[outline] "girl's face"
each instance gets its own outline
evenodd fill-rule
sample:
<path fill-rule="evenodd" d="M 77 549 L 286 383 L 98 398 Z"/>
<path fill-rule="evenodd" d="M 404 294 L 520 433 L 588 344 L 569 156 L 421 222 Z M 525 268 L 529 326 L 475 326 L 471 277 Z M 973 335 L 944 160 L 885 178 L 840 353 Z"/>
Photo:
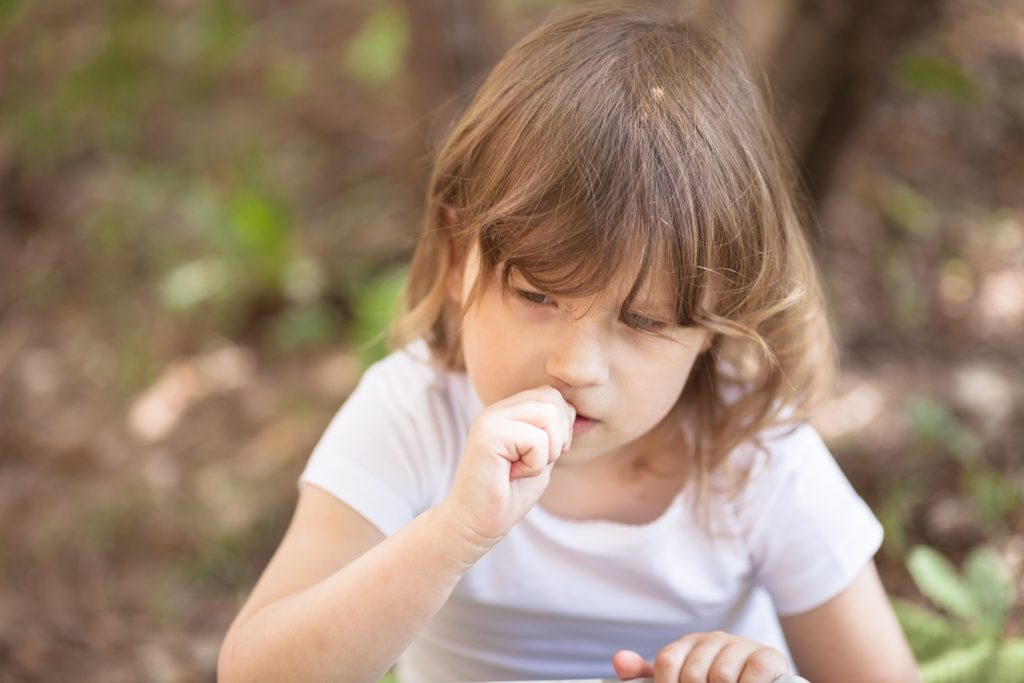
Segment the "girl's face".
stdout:
<path fill-rule="evenodd" d="M 482 291 L 461 325 L 462 344 L 468 375 L 485 407 L 518 392 L 546 384 L 553 385 L 578 412 L 571 449 L 558 460 L 558 466 L 581 465 L 606 455 L 634 453 L 637 440 L 651 433 L 675 406 L 695 360 L 709 342 L 708 330 L 674 326 L 669 291 L 640 293 L 629 312 L 620 313 L 620 304 L 633 280 L 622 277 L 599 296 L 584 300 L 556 300 L 531 287 L 520 275 L 512 273 L 513 293 L 503 296 L 497 274 Z M 475 246 L 460 268 L 454 269 L 448 282 L 449 295 L 457 302 L 465 301 L 478 274 L 478 254 Z"/>

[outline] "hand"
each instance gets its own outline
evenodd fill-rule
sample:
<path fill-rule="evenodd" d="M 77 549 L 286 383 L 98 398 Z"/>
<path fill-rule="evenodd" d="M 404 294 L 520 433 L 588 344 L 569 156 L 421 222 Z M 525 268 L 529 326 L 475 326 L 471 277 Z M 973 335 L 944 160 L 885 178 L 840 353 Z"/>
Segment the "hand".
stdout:
<path fill-rule="evenodd" d="M 442 505 L 470 540 L 488 546 L 500 540 L 534 505 L 548 485 L 553 464 L 570 447 L 575 410 L 551 385 L 524 391 L 490 405 L 478 415 L 471 426 L 451 491 Z"/>
<path fill-rule="evenodd" d="M 752 640 L 721 632 L 690 634 L 662 648 L 651 665 L 637 653 L 629 650 L 620 650 L 611 661 L 620 680 L 642 677 L 653 677 L 656 683 L 771 683 L 789 671 L 788 659 L 779 651 Z"/>

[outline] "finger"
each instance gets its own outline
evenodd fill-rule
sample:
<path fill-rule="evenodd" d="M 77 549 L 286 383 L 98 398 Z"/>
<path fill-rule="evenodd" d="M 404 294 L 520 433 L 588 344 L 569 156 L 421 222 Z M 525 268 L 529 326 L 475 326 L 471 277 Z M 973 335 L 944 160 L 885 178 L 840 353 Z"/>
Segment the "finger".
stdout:
<path fill-rule="evenodd" d="M 510 471 L 510 480 L 521 478 L 540 475 L 548 463 L 550 447 L 548 432 L 525 422 L 509 420 L 503 423 L 500 436 L 501 442 L 500 453 L 512 463 Z"/>
<path fill-rule="evenodd" d="M 723 639 L 711 637 L 697 643 L 688 653 L 681 667 L 678 679 L 679 683 L 707 683 L 711 665 L 726 643 Z"/>
<path fill-rule="evenodd" d="M 720 650 L 710 666 L 707 678 L 708 683 L 738 683 L 748 657 L 757 647 L 745 642 L 733 642 Z"/>
<path fill-rule="evenodd" d="M 747 656 L 743 670 L 738 683 L 771 683 L 780 676 L 788 673 L 790 669 L 788 660 L 782 653 L 775 649 L 766 647 L 762 647 Z"/>
<path fill-rule="evenodd" d="M 564 444 L 568 442 L 570 432 L 565 431 L 562 421 L 563 417 L 560 408 L 553 403 L 541 400 L 527 400 L 503 408 L 500 414 L 506 419 L 514 421 L 524 422 L 547 432 L 549 444 L 547 462 L 554 462 L 562 454 Z"/>
<path fill-rule="evenodd" d="M 654 675 L 654 671 L 652 665 L 646 661 L 643 657 L 634 651 L 628 650 L 621 650 L 614 655 L 612 659 L 612 664 L 615 671 L 620 680 L 626 680 L 636 678 L 649 677 Z"/>
<path fill-rule="evenodd" d="M 576 409 L 572 404 L 565 400 L 564 396 L 557 389 L 550 385 L 543 385 L 533 390 L 529 390 L 529 395 L 540 401 L 549 403 L 557 407 L 564 420 L 565 428 L 565 438 L 560 452 L 563 453 L 567 451 L 571 445 L 572 433 L 572 429 L 576 415 Z"/>
<path fill-rule="evenodd" d="M 523 461 L 527 463 L 535 462 L 538 456 L 532 451 L 538 451 L 545 460 L 548 449 L 549 436 L 547 431 L 526 421 L 511 419 L 504 415 L 495 415 L 485 424 L 484 433 L 488 435 L 490 444 L 489 449 L 494 453 L 502 456 L 511 462 Z"/>
<path fill-rule="evenodd" d="M 683 664 L 686 660 L 687 656 L 696 643 L 694 639 L 684 638 L 661 649 L 655 658 L 653 668 L 653 676 L 656 683 L 676 683 L 681 680 L 680 676 Z"/>

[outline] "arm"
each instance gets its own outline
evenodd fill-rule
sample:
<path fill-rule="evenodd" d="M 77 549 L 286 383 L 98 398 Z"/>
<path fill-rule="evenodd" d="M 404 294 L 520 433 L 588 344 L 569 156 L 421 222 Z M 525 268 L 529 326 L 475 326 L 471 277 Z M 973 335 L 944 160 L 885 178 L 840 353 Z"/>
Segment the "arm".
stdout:
<path fill-rule="evenodd" d="M 319 488 L 304 483 L 293 519 L 282 543 L 225 637 L 218 663 L 219 681 L 329 680 L 344 671 L 346 681 L 375 681 L 384 673 L 429 618 L 440 608 L 464 572 L 486 551 L 486 547 L 462 540 L 465 536 L 442 507 L 429 509 L 388 540 L 360 515 Z"/>
<path fill-rule="evenodd" d="M 919 683 L 921 679 L 914 659 L 877 574 L 874 562 L 869 562 L 849 587 L 824 604 L 801 614 L 783 617 L 779 620 L 800 674 L 813 682 L 826 681 L 833 683 Z"/>
<path fill-rule="evenodd" d="M 432 616 L 440 609 L 461 577 L 523 517 L 546 488 L 554 463 L 568 444 L 575 412 L 554 388 L 544 387 L 519 393 L 484 410 L 472 424 L 451 491 L 443 503 L 424 512 L 387 540 L 362 516 L 319 488 L 304 484 L 292 522 L 282 542 L 249 599 L 230 628 L 220 651 L 218 671 L 220 681 L 333 680 L 342 675 L 345 681 L 373 683 L 389 668 Z"/>

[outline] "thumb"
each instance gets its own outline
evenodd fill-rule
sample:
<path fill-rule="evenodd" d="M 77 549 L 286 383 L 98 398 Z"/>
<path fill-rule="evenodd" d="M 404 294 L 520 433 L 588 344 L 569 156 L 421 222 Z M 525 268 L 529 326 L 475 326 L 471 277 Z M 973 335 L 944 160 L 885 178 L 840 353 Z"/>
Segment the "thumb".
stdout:
<path fill-rule="evenodd" d="M 642 656 L 635 652 L 630 650 L 620 650 L 612 657 L 612 664 L 617 676 L 622 680 L 627 680 L 635 678 L 649 677 L 653 676 L 653 668 Z"/>

